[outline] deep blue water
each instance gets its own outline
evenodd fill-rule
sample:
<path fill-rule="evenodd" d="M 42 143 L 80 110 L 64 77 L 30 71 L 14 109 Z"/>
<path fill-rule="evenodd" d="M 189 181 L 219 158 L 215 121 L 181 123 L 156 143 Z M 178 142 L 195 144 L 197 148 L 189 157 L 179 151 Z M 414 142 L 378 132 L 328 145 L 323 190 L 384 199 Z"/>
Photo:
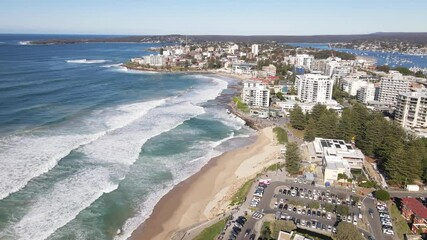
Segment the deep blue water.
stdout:
<path fill-rule="evenodd" d="M 136 227 L 148 217 L 157 201 L 175 185 L 200 169 L 210 159 L 225 151 L 247 143 L 247 136 L 253 132 L 242 125 L 242 121 L 225 114 L 225 102 L 218 100 L 217 95 L 231 94 L 233 90 L 227 89 L 227 85 L 237 84 L 232 80 L 196 75 L 148 73 L 127 71 L 117 65 L 132 57 L 150 54 L 145 50 L 157 44 L 111 43 L 101 43 L 39 46 L 19 45 L 20 41 L 65 37 L 61 36 L 21 35 L 0 35 L 0 167 L 0 239 L 126 239 Z"/>
<path fill-rule="evenodd" d="M 391 67 L 397 67 L 401 66 L 411 68 L 409 67 L 427 68 L 427 55 L 421 56 L 404 54 L 400 53 L 390 52 L 386 52 L 372 51 L 352 49 L 340 48 L 334 48 L 334 50 L 342 52 L 354 54 L 354 55 L 368 57 L 376 59 L 378 65 L 387 65 Z M 326 50 L 330 49 L 329 48 L 328 44 L 320 43 L 288 43 L 288 45 L 308 48 L 308 47 Z"/>

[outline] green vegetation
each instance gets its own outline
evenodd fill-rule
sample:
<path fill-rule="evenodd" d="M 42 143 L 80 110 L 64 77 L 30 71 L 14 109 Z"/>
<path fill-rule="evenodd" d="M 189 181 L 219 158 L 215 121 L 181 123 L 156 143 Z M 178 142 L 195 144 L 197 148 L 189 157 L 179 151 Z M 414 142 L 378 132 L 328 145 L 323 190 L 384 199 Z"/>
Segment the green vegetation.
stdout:
<path fill-rule="evenodd" d="M 258 239 L 265 240 L 271 240 L 273 239 L 271 235 L 272 235 L 271 228 L 270 229 L 271 223 L 269 222 L 263 222 L 263 224 L 262 226 L 260 235 Z"/>
<path fill-rule="evenodd" d="M 319 202 L 315 201 L 310 201 L 312 202 L 307 203 L 307 208 L 314 209 L 319 209 L 320 207 L 320 206 Z"/>
<path fill-rule="evenodd" d="M 271 236 L 274 238 L 272 239 L 277 239 L 278 236 L 280 231 L 283 231 L 290 232 L 296 229 L 296 225 L 291 221 L 277 220 L 273 223 L 272 227 Z"/>
<path fill-rule="evenodd" d="M 355 55 L 347 53 L 335 51 L 336 50 L 321 50 L 323 51 L 312 52 L 309 54 L 314 55 L 314 57 L 317 59 L 328 59 L 326 58 L 332 57 L 332 52 L 334 56 L 342 59 L 343 60 L 354 60 L 356 59 Z"/>
<path fill-rule="evenodd" d="M 325 209 L 327 212 L 331 212 L 334 210 L 335 206 L 332 204 L 327 203 L 325 204 L 324 205 Z"/>
<path fill-rule="evenodd" d="M 376 69 L 376 70 L 381 71 L 388 73 L 391 70 L 395 70 L 399 72 L 403 75 L 408 75 L 422 78 L 426 78 L 426 77 L 422 71 L 420 71 L 414 72 L 407 68 L 402 66 L 394 68 L 390 68 L 389 66 L 385 65 L 381 66 L 377 66 Z"/>
<path fill-rule="evenodd" d="M 427 138 L 413 138 L 405 133 L 402 127 L 391 121 L 386 120 L 382 114 L 377 112 L 370 112 L 363 104 L 356 103 L 349 108 L 344 108 L 340 118 L 336 112 L 329 110 L 323 105 L 318 104 L 314 106 L 311 114 L 303 114 L 298 109 L 290 113 L 290 120 L 291 124 L 294 128 L 305 129 L 304 139 L 311 142 L 316 137 L 342 139 L 347 142 L 354 141 L 357 147 L 363 151 L 365 155 L 372 157 L 379 160 L 379 166 L 387 176 L 390 184 L 397 185 L 404 185 L 412 182 L 417 179 L 422 179 L 427 182 Z M 363 177 L 357 181 L 366 181 Z M 307 121 L 307 125 L 303 124 Z"/>
<path fill-rule="evenodd" d="M 290 122 L 292 127 L 299 130 L 304 130 L 305 126 L 305 117 L 300 106 L 296 105 L 295 105 L 293 109 L 290 112 Z"/>
<path fill-rule="evenodd" d="M 243 103 L 239 97 L 235 96 L 234 98 L 233 96 L 233 101 L 236 105 L 239 110 L 243 112 L 248 113 L 250 110 L 248 106 L 244 103 Z"/>
<path fill-rule="evenodd" d="M 285 99 L 283 93 L 282 92 L 278 92 L 277 91 L 276 96 L 279 100 L 284 100 Z"/>
<path fill-rule="evenodd" d="M 193 239 L 195 240 L 215 240 L 217 237 L 221 232 L 224 229 L 227 219 L 224 219 L 220 221 L 205 229 L 199 234 Z"/>
<path fill-rule="evenodd" d="M 337 227 L 337 232 L 334 239 L 341 240 L 364 240 L 364 238 L 358 230 L 357 227 L 350 223 L 344 222 L 340 222 Z"/>
<path fill-rule="evenodd" d="M 254 181 L 254 179 L 250 179 L 241 186 L 239 190 L 235 193 L 230 204 L 231 206 L 240 205 L 244 202 L 249 191 Z"/>
<path fill-rule="evenodd" d="M 404 234 L 411 233 L 411 232 L 408 225 L 406 221 L 403 217 L 395 204 L 388 204 L 388 206 L 395 230 L 398 237 L 398 239 L 404 239 Z"/>
<path fill-rule="evenodd" d="M 276 170 L 281 169 L 285 167 L 285 163 L 279 163 L 281 162 L 273 164 L 266 168 L 266 171 L 278 171 Z"/>
<path fill-rule="evenodd" d="M 342 205 L 338 205 L 337 204 L 336 209 L 337 214 L 344 215 L 348 215 L 350 212 L 350 210 L 348 206 Z"/>
<path fill-rule="evenodd" d="M 288 142 L 288 136 L 286 130 L 280 127 L 276 127 L 274 128 L 273 129 L 274 133 L 275 131 L 277 141 L 281 144 L 284 144 Z"/>
<path fill-rule="evenodd" d="M 374 197 L 381 201 L 385 201 L 390 200 L 390 194 L 385 190 L 381 189 L 374 192 Z"/>
<path fill-rule="evenodd" d="M 298 174 L 300 171 L 300 164 L 301 160 L 300 151 L 298 146 L 295 142 L 291 142 L 287 144 L 285 156 L 286 163 L 285 164 L 286 169 L 288 173 L 293 174 Z"/>
<path fill-rule="evenodd" d="M 376 182 L 375 181 L 371 181 L 369 180 L 367 181 L 363 181 L 358 184 L 360 186 L 358 187 L 371 188 L 377 188 L 378 186 Z"/>

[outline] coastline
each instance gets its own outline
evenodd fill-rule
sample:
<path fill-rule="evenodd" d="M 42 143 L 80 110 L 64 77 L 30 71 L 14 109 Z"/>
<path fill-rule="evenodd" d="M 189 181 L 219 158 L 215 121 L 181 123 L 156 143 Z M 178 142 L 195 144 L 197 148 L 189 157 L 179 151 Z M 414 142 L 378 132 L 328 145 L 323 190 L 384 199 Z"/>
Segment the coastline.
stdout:
<path fill-rule="evenodd" d="M 157 239 L 162 240 L 167 239 L 171 239 L 176 232 L 196 224 L 216 217 L 220 214 L 231 209 L 230 202 L 232 195 L 238 190 L 242 183 L 254 176 L 268 166 L 276 162 L 280 147 L 274 143 L 274 134 L 271 127 L 258 131 L 257 141 L 247 146 L 226 152 L 219 156 L 210 160 L 201 170 L 187 179 L 177 185 L 169 192 L 159 200 L 148 219 L 133 232 L 131 238 L 136 240 Z"/>

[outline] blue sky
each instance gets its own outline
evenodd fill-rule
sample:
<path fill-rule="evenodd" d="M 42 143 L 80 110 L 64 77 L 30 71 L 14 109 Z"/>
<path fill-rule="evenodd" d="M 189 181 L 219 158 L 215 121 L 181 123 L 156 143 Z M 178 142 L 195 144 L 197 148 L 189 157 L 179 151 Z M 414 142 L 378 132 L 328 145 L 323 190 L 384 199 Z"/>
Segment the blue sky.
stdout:
<path fill-rule="evenodd" d="M 105 34 L 208 34 L 241 35 L 303 35 L 326 34 L 348 34 L 382 32 L 427 32 L 427 0 L 284 0 L 128 0 L 0 0 L 0 33 L 40 33 Z"/>

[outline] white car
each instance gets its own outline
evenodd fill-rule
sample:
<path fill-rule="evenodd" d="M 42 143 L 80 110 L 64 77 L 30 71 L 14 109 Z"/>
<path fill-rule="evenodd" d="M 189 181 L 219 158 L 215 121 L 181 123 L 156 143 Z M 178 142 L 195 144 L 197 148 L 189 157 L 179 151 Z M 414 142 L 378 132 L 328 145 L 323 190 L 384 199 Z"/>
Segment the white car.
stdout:
<path fill-rule="evenodd" d="M 297 214 L 301 214 L 302 212 L 302 210 L 301 209 L 297 209 Z"/>
<path fill-rule="evenodd" d="M 328 225 L 327 230 L 330 232 L 332 232 L 332 226 L 330 225 Z"/>
<path fill-rule="evenodd" d="M 384 233 L 388 235 L 394 235 L 394 231 L 392 230 L 387 229 L 383 229 L 383 233 Z"/>
<path fill-rule="evenodd" d="M 357 225 L 358 222 L 357 219 L 354 219 L 353 222 L 354 225 Z"/>
<path fill-rule="evenodd" d="M 330 220 L 331 218 L 331 214 L 329 212 L 327 215 L 327 219 Z"/>
<path fill-rule="evenodd" d="M 284 202 L 285 201 L 281 198 L 279 201 L 280 204 L 283 204 Z"/>
<path fill-rule="evenodd" d="M 347 217 L 347 222 L 350 223 L 352 222 L 352 218 L 349 214 Z"/>

